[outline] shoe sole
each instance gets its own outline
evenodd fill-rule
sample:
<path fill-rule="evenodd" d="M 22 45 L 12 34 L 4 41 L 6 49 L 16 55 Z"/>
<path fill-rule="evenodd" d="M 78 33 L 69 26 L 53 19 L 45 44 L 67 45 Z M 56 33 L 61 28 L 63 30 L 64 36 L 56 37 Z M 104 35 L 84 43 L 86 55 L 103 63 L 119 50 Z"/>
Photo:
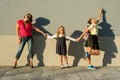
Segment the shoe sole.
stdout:
<path fill-rule="evenodd" d="M 97 70 L 94 68 L 87 68 L 90 70 Z"/>

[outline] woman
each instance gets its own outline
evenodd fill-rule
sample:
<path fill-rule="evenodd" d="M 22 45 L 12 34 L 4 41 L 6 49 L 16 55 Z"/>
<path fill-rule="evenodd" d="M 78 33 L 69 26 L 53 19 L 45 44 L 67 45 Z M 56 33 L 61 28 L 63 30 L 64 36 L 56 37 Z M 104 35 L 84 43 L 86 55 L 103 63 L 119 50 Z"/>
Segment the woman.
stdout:
<path fill-rule="evenodd" d="M 32 45 L 32 40 L 33 42 L 32 35 L 32 29 L 33 29 L 38 32 L 41 33 L 46 37 L 46 34 L 42 31 L 33 25 L 32 24 L 33 18 L 31 14 L 29 13 L 25 15 L 24 18 L 25 19 L 19 20 L 17 21 L 16 28 L 16 34 L 18 38 L 19 48 L 15 58 L 13 68 L 16 68 L 18 59 L 20 58 L 21 54 L 26 43 L 27 41 L 28 45 L 28 47 L 30 62 L 30 67 L 33 68 L 33 60 Z"/>
<path fill-rule="evenodd" d="M 91 55 L 100 55 L 99 47 L 98 36 L 98 22 L 100 21 L 102 13 L 102 9 L 99 10 L 99 15 L 97 20 L 93 19 L 95 18 L 90 18 L 88 21 L 88 23 L 91 25 L 87 27 L 83 33 L 78 39 L 77 37 L 77 41 L 81 41 L 80 40 L 84 35 L 89 34 L 89 35 L 86 42 L 85 46 L 87 47 L 86 57 L 89 65 L 88 68 L 89 69 L 94 69 L 96 68 L 92 65 L 91 64 Z"/>

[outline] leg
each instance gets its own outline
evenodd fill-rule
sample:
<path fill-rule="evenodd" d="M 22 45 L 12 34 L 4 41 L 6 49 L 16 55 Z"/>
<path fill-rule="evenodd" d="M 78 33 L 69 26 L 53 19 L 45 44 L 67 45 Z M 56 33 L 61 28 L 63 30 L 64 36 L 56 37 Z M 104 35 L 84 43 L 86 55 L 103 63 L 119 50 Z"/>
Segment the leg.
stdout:
<path fill-rule="evenodd" d="M 92 48 L 91 47 L 87 47 L 87 50 L 90 55 L 87 57 L 87 61 L 90 66 L 91 64 L 91 54 L 90 53 L 92 52 Z"/>
<path fill-rule="evenodd" d="M 93 51 L 96 55 L 100 55 L 100 51 L 97 49 L 93 50 Z"/>
<path fill-rule="evenodd" d="M 100 55 L 99 46 L 98 38 L 96 37 L 94 37 L 94 40 L 92 44 L 93 44 L 94 51 L 93 49 L 92 52 L 89 53 L 92 55 Z"/>
<path fill-rule="evenodd" d="M 68 65 L 68 59 L 66 55 L 65 54 L 64 59 Z"/>
<path fill-rule="evenodd" d="M 15 58 L 13 68 L 15 69 L 16 68 L 18 59 Z"/>
<path fill-rule="evenodd" d="M 100 55 L 100 53 L 98 49 L 93 50 L 91 47 L 87 47 L 88 53 L 91 55 Z"/>
<path fill-rule="evenodd" d="M 59 55 L 60 57 L 61 68 L 63 69 L 64 68 L 63 63 L 63 55 Z"/>
<path fill-rule="evenodd" d="M 17 51 L 16 57 L 14 61 L 14 65 L 13 68 L 16 68 L 18 59 L 20 58 L 22 52 L 25 45 L 26 41 L 22 41 L 19 46 L 18 53 Z"/>
<path fill-rule="evenodd" d="M 23 50 L 24 47 L 26 42 L 24 41 L 22 41 L 19 46 L 19 47 L 18 51 L 16 55 L 16 59 L 19 59 Z"/>
<path fill-rule="evenodd" d="M 60 56 L 60 62 L 62 66 L 63 64 L 63 56 L 62 55 L 58 55 Z"/>
<path fill-rule="evenodd" d="M 88 68 L 89 69 L 95 70 L 94 69 L 96 68 L 92 65 L 91 64 L 91 54 L 90 54 L 89 53 L 93 53 L 92 52 L 92 48 L 88 47 L 87 46 L 87 51 L 89 52 L 87 52 L 89 55 L 90 56 L 87 56 Z"/>
<path fill-rule="evenodd" d="M 33 68 L 33 58 L 32 45 L 32 38 L 31 36 L 28 40 L 28 48 L 30 61 L 30 67 Z"/>
<path fill-rule="evenodd" d="M 66 65 L 69 69 L 68 63 L 68 59 L 66 55 L 64 55 L 64 60 L 66 61 Z"/>
<path fill-rule="evenodd" d="M 34 59 L 30 58 L 30 67 L 33 68 L 33 60 Z"/>

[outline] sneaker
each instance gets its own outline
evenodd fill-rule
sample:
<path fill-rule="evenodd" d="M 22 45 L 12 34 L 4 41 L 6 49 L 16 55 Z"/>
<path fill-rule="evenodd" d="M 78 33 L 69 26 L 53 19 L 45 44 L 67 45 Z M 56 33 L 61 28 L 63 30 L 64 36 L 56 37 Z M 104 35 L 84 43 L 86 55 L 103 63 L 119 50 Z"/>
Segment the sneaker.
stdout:
<path fill-rule="evenodd" d="M 64 67 L 63 63 L 61 66 L 61 69 L 65 68 Z"/>
<path fill-rule="evenodd" d="M 90 55 L 87 51 L 86 53 L 86 57 L 87 59 Z"/>
<path fill-rule="evenodd" d="M 69 66 L 67 62 L 66 64 L 66 68 L 69 68 Z"/>
<path fill-rule="evenodd" d="M 92 65 L 91 65 L 87 67 L 89 68 L 87 69 L 94 70 L 95 70 L 95 67 Z"/>

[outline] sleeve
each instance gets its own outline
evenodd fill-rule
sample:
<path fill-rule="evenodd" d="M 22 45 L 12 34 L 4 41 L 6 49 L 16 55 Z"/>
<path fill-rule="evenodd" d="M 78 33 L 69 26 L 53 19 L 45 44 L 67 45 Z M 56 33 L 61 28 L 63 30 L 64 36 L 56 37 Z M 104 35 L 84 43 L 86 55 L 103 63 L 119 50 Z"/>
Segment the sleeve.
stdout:
<path fill-rule="evenodd" d="M 55 34 L 52 36 L 48 35 L 47 38 L 56 38 L 58 36 Z"/>
<path fill-rule="evenodd" d="M 90 30 L 95 26 L 91 25 L 87 28 Z"/>
<path fill-rule="evenodd" d="M 18 20 L 17 23 L 20 24 L 21 20 Z"/>
<path fill-rule="evenodd" d="M 65 37 L 65 38 L 75 42 L 77 40 L 68 36 Z"/>

